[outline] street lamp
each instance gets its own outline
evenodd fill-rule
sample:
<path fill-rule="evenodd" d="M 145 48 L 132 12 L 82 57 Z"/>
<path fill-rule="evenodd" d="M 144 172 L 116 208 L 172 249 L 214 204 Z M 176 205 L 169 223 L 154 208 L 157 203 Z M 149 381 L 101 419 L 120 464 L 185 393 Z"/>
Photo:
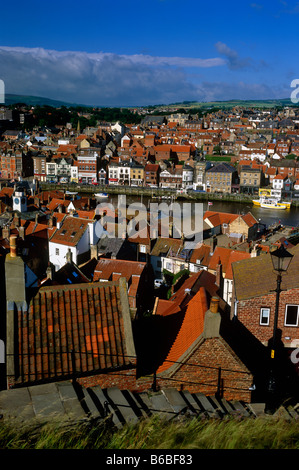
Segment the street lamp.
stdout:
<path fill-rule="evenodd" d="M 275 313 L 274 320 L 273 333 L 271 353 L 271 358 L 270 377 L 268 385 L 268 393 L 269 391 L 273 398 L 276 391 L 276 382 L 274 372 L 274 364 L 276 348 L 276 339 L 278 318 L 279 304 L 279 300 L 280 294 L 282 290 L 281 288 L 282 274 L 288 270 L 290 263 L 293 257 L 293 255 L 287 251 L 283 245 L 282 245 L 274 251 L 270 253 L 273 266 L 274 270 L 277 275 L 276 281 L 277 285 L 275 290 L 276 294 Z"/>

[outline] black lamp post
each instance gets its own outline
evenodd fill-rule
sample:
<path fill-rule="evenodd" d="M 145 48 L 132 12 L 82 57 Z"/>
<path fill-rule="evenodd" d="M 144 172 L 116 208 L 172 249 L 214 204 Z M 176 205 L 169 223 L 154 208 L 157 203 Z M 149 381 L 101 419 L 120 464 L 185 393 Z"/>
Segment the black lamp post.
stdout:
<path fill-rule="evenodd" d="M 273 399 L 276 391 L 276 383 L 274 371 L 274 366 L 276 347 L 276 339 L 278 318 L 279 304 L 279 300 L 280 294 L 282 290 L 281 288 L 282 274 L 288 270 L 290 263 L 293 257 L 293 255 L 288 252 L 282 244 L 278 249 L 270 253 L 273 267 L 277 275 L 276 284 L 277 282 L 276 291 L 275 289 L 276 295 L 275 312 L 274 321 L 271 354 L 270 373 L 270 377 L 268 385 L 268 391 L 271 395 Z"/>

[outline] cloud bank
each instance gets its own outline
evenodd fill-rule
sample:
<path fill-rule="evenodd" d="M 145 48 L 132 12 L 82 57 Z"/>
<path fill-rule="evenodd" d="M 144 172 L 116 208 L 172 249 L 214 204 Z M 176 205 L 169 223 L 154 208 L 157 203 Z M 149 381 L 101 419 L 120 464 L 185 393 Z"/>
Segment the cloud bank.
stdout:
<path fill-rule="evenodd" d="M 130 55 L 120 55 L 109 53 L 89 53 L 83 52 L 46 50 L 42 48 L 0 47 L 0 79 L 4 80 L 7 93 L 41 96 L 76 103 L 99 106 L 134 106 L 178 102 L 186 100 L 202 101 L 231 99 L 230 98 L 251 99 L 274 97 L 270 90 L 263 86 L 248 86 L 243 83 L 232 85 L 224 83 L 203 82 L 199 83 L 190 80 L 188 69 L 198 69 L 203 73 L 214 70 L 218 71 L 227 67 L 233 71 L 249 65 L 249 60 L 240 58 L 237 53 L 224 44 L 219 42 L 215 47 L 223 57 L 203 59 L 197 58 L 167 57 L 154 57 L 142 54 Z M 271 93 L 265 97 L 263 93 Z"/>

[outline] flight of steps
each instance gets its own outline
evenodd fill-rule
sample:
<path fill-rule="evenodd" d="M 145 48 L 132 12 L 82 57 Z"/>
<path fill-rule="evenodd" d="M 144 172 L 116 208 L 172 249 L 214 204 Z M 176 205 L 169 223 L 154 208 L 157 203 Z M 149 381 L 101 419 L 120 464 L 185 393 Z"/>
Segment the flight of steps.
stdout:
<path fill-rule="evenodd" d="M 16 389 L 0 391 L 0 414 L 2 419 L 17 418 L 24 420 L 35 418 L 46 420 L 56 417 L 65 417 L 76 421 L 85 420 L 107 420 L 118 429 L 127 424 L 137 423 L 140 419 L 150 417 L 157 414 L 162 418 L 168 420 L 182 420 L 197 417 L 208 419 L 216 418 L 221 419 L 227 417 L 254 418 L 265 414 L 265 403 L 246 403 L 235 400 L 230 401 L 214 396 L 206 396 L 200 393 L 191 393 L 187 391 L 178 391 L 174 388 L 164 389 L 158 392 L 150 392 L 134 393 L 128 390 L 121 390 L 115 387 L 104 389 L 98 386 L 83 388 L 69 381 L 65 381 Z M 297 405 L 280 407 L 274 415 L 291 420 L 299 418 L 299 404 Z"/>

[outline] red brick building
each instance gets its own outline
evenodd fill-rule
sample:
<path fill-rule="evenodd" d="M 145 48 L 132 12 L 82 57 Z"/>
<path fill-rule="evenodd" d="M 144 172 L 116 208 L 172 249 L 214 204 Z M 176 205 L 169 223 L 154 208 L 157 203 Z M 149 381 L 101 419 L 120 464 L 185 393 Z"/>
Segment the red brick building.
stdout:
<path fill-rule="evenodd" d="M 5 179 L 11 179 L 15 178 L 22 177 L 32 176 L 33 169 L 33 165 L 32 158 L 28 155 L 20 151 L 16 151 L 12 153 L 7 153 L 0 155 L 0 165 L 1 177 Z"/>
<path fill-rule="evenodd" d="M 145 165 L 144 172 L 144 182 L 146 186 L 150 186 L 152 185 L 157 186 L 159 185 L 160 165 L 156 164 L 149 163 Z"/>
<path fill-rule="evenodd" d="M 268 345 L 273 335 L 274 318 L 276 298 L 276 275 L 273 269 L 270 254 L 265 254 L 260 256 L 241 261 L 235 262 L 232 266 L 234 287 L 232 309 L 232 315 L 237 315 L 238 320 L 264 345 Z M 299 347 L 299 279 L 298 275 L 299 263 L 299 244 L 290 250 L 294 255 L 287 273 L 282 276 L 281 292 L 280 296 L 278 318 L 278 324 L 277 326 L 280 331 L 281 341 L 285 348 L 293 349 Z"/>

